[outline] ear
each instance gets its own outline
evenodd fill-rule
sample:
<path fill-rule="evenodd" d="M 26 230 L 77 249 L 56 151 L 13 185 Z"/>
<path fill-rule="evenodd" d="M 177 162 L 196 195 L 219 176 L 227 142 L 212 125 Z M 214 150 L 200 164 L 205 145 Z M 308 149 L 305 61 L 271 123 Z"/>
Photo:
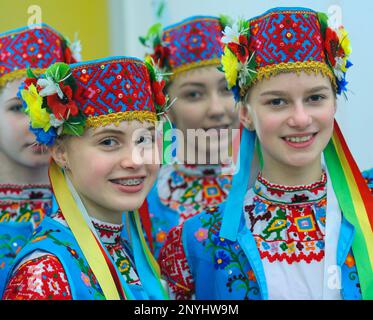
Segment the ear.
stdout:
<path fill-rule="evenodd" d="M 241 104 L 239 108 L 239 115 L 240 123 L 249 130 L 252 131 L 254 131 L 255 130 L 252 117 L 250 110 L 250 106 L 246 104 L 242 103 Z"/>
<path fill-rule="evenodd" d="M 60 167 L 66 169 L 68 168 L 68 158 L 67 154 L 66 141 L 63 139 L 57 139 L 54 144 L 50 149 L 51 155 L 53 159 L 57 164 Z"/>

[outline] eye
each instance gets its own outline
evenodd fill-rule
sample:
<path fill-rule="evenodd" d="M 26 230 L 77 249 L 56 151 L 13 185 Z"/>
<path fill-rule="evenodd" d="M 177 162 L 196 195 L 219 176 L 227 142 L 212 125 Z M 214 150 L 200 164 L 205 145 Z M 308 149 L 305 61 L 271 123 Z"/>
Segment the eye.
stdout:
<path fill-rule="evenodd" d="M 280 98 L 274 98 L 276 99 L 272 99 L 266 103 L 272 106 L 279 107 L 277 106 L 282 106 L 286 104 L 286 101 L 284 99 Z"/>
<path fill-rule="evenodd" d="M 23 113 L 23 108 L 22 104 L 18 103 L 16 104 L 12 104 L 9 108 L 8 110 L 12 112 L 19 113 Z"/>
<path fill-rule="evenodd" d="M 113 147 L 118 145 L 120 143 L 116 140 L 118 139 L 112 138 L 106 138 L 102 140 L 101 140 L 99 144 L 102 146 L 107 147 Z"/>
<path fill-rule="evenodd" d="M 144 135 L 140 136 L 136 141 L 137 146 L 138 145 L 142 145 L 144 146 L 153 144 L 154 140 L 154 137 L 151 135 Z"/>
<path fill-rule="evenodd" d="M 226 86 L 224 86 L 220 88 L 220 91 L 222 95 L 231 96 L 233 94 L 231 90 L 227 88 L 229 87 Z"/>
<path fill-rule="evenodd" d="M 315 95 L 312 95 L 307 99 L 311 102 L 320 102 L 326 98 L 325 96 L 317 94 L 313 94 Z"/>
<path fill-rule="evenodd" d="M 188 100 L 192 100 L 192 101 L 200 99 L 203 97 L 203 93 L 199 91 L 193 90 L 194 91 L 189 91 L 184 93 L 183 97 Z"/>

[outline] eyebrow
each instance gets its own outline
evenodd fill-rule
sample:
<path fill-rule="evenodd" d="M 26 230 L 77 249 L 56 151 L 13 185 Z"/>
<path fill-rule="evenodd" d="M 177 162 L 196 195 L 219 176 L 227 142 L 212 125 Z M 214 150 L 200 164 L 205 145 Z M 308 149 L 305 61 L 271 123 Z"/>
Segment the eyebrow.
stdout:
<path fill-rule="evenodd" d="M 13 102 L 22 103 L 21 99 L 17 97 L 12 97 L 14 98 L 11 98 L 5 101 L 6 103 L 11 102 Z"/>
<path fill-rule="evenodd" d="M 272 91 L 266 91 L 260 94 L 260 96 L 273 95 L 278 96 L 282 96 L 286 95 L 286 92 L 284 91 L 278 91 L 274 90 Z M 307 94 L 316 92 L 324 90 L 329 90 L 329 87 L 325 86 L 318 86 L 313 88 L 312 88 L 306 91 Z"/>
<path fill-rule="evenodd" d="M 205 86 L 204 84 L 197 82 L 187 82 L 183 84 L 179 87 L 180 89 L 184 87 L 191 86 L 196 86 L 204 88 Z"/>
<path fill-rule="evenodd" d="M 92 136 L 93 137 L 98 136 L 104 134 L 126 134 L 125 130 L 113 129 L 104 129 L 98 132 L 94 132 Z M 155 130 L 155 126 L 153 125 L 149 125 L 148 127 L 140 128 L 138 129 L 142 130 L 147 131 Z"/>

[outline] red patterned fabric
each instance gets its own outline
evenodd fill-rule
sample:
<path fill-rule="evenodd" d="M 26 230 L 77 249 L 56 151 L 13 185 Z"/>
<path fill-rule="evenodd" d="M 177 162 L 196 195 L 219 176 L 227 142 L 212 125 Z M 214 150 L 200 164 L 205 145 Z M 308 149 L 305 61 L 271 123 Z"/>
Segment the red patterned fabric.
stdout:
<path fill-rule="evenodd" d="M 250 21 L 250 38 L 249 51 L 256 53 L 255 57 L 258 68 L 283 63 L 302 61 L 312 61 L 325 62 L 324 44 L 320 29 L 320 24 L 316 13 L 306 9 L 294 10 L 289 11 L 285 10 L 278 11 L 274 10 Z"/>
<path fill-rule="evenodd" d="M 18 268 L 8 284 L 4 293 L 3 298 L 5 300 L 72 300 L 71 292 L 64 269 L 60 261 L 54 255 L 44 255 L 44 256 L 33 259 L 26 262 Z"/>
<path fill-rule="evenodd" d="M 212 62 L 220 58 L 222 51 L 221 36 L 222 38 L 222 27 L 218 18 L 210 17 L 192 17 L 172 26 L 164 30 L 162 38 L 162 42 L 167 49 L 168 56 L 166 57 L 167 63 L 172 71 L 179 68 L 194 64 Z"/>
<path fill-rule="evenodd" d="M 174 295 L 177 300 L 187 300 L 191 299 L 194 289 L 194 284 L 190 269 L 188 265 L 182 242 L 182 225 L 170 230 L 167 240 L 160 252 L 158 261 L 161 268 L 162 275 L 166 278 L 168 282 L 173 295 Z"/>
<path fill-rule="evenodd" d="M 13 30 L 0 35 L 0 78 L 5 75 L 15 71 L 26 70 L 28 67 L 33 68 L 44 69 L 56 62 L 62 62 L 71 63 L 76 62 L 71 53 L 63 36 L 47 25 L 44 24 L 37 28 L 33 28 L 25 27 L 21 29 Z"/>
<path fill-rule="evenodd" d="M 72 73 L 80 90 L 80 96 L 75 99 L 79 108 L 88 117 L 112 114 L 114 118 L 116 113 L 130 111 L 146 111 L 155 113 L 155 108 L 152 95 L 151 82 L 147 68 L 140 60 L 128 58 L 123 58 L 119 59 L 104 59 L 98 62 L 86 63 L 81 63 L 72 67 Z"/>

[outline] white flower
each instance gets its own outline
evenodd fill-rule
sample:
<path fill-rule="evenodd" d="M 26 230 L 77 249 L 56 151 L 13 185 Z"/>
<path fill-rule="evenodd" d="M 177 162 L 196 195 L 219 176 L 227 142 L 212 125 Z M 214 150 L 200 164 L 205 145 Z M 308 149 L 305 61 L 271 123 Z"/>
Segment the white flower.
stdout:
<path fill-rule="evenodd" d="M 222 43 L 227 44 L 231 42 L 238 43 L 239 43 L 239 37 L 240 33 L 239 30 L 238 21 L 237 21 L 231 26 L 233 27 L 226 26 L 223 32 L 223 36 L 221 40 Z"/>
<path fill-rule="evenodd" d="M 334 73 L 338 80 L 342 80 L 344 76 L 344 72 L 342 71 L 342 67 L 343 67 L 345 63 L 344 59 L 340 57 L 336 57 L 335 60 L 336 61 L 335 65 L 333 69 Z"/>
<path fill-rule="evenodd" d="M 71 51 L 73 56 L 77 61 L 81 61 L 82 59 L 81 53 L 82 49 L 81 43 L 77 36 L 77 34 L 75 34 L 75 38 L 73 42 L 71 43 L 70 48 Z"/>
<path fill-rule="evenodd" d="M 64 120 L 60 120 L 56 118 L 54 114 L 50 114 L 50 123 L 52 127 L 59 128 L 61 127 L 61 129 L 64 122 Z"/>
<path fill-rule="evenodd" d="M 62 99 L 64 95 L 63 94 L 62 90 L 60 88 L 59 84 L 54 81 L 53 78 L 52 78 L 47 75 L 46 78 L 40 79 L 37 81 L 37 85 L 41 87 L 42 89 L 39 93 L 40 96 L 43 97 L 49 96 L 57 93 L 60 99 Z"/>

